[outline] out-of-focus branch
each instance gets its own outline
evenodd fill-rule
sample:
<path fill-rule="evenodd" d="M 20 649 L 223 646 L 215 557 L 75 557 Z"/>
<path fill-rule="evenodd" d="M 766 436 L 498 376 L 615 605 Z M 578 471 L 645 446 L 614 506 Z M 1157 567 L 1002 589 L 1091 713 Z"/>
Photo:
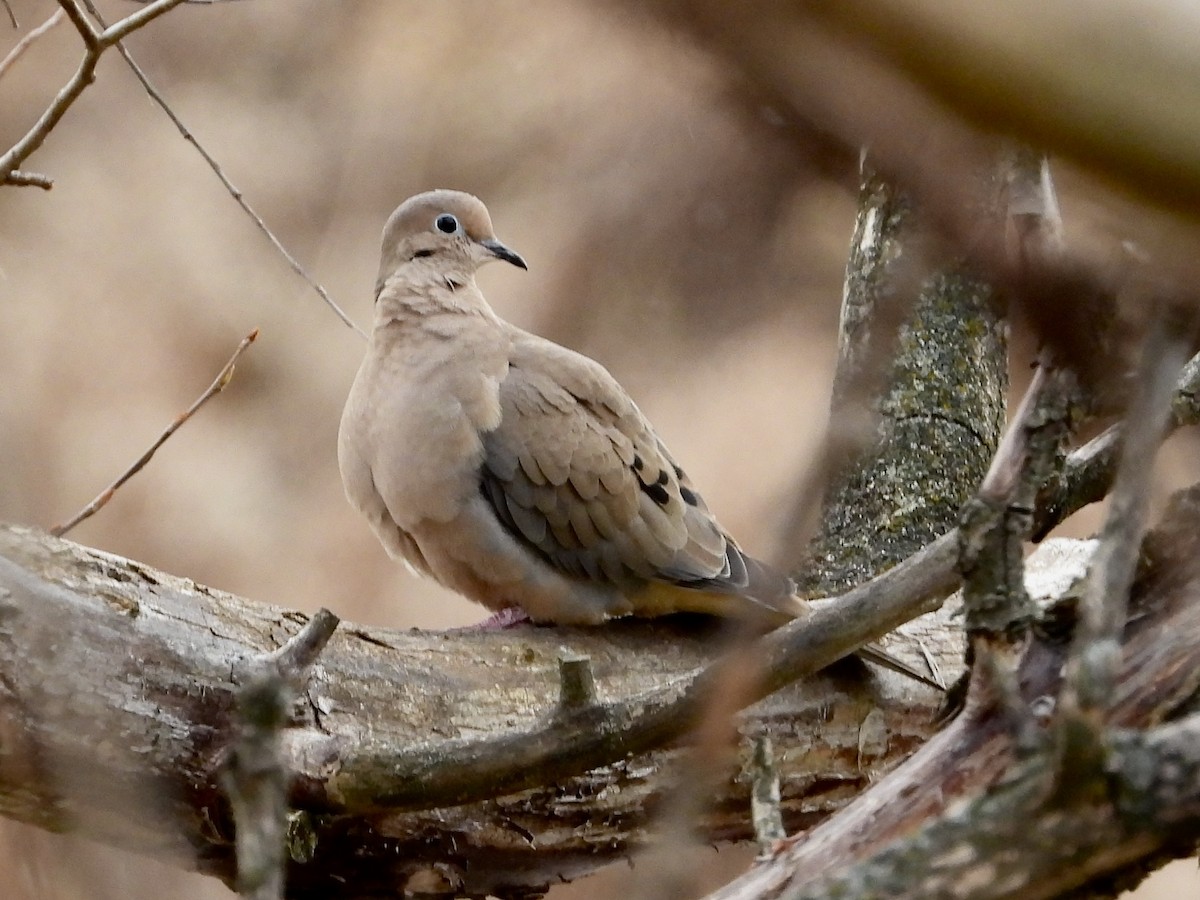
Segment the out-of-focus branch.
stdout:
<path fill-rule="evenodd" d="M 940 896 L 954 884 L 958 896 L 974 898 L 1052 898 L 1103 878 L 1146 868 L 1171 846 L 1183 848 L 1200 837 L 1200 796 L 1197 792 L 1196 718 L 1140 734 L 1120 729 L 1151 728 L 1194 709 L 1196 674 L 1200 667 L 1200 486 L 1177 495 L 1162 523 L 1143 543 L 1145 561 L 1132 592 L 1130 619 L 1124 628 L 1121 671 L 1105 719 L 1110 754 L 1107 787 L 1068 806 L 1050 804 L 1059 767 L 1048 737 L 1053 698 L 1059 690 L 1068 647 L 1059 635 L 1062 623 L 1070 620 L 1095 542 L 1048 541 L 1028 562 L 1029 584 L 1054 584 L 1040 627 L 1035 629 L 1017 672 L 1021 707 L 1041 740 L 1034 744 L 997 710 L 991 689 L 974 678 L 963 713 L 906 761 L 830 820 L 795 838 L 772 858 L 712 895 L 721 900 L 746 900 L 761 897 L 893 896 L 902 898 Z"/>
<path fill-rule="evenodd" d="M 1082 597 L 1080 623 L 1073 644 L 1060 703 L 1059 738 L 1059 793 L 1065 797 L 1096 789 L 1107 778 L 1103 727 L 1120 668 L 1120 637 L 1127 613 L 1127 599 L 1136 571 L 1149 502 L 1154 460 L 1170 415 L 1172 391 L 1187 356 L 1190 333 L 1165 310 L 1144 345 L 1137 392 L 1126 422 L 1129 435 L 1124 443 L 1106 522 Z"/>
<path fill-rule="evenodd" d="M 222 780 L 229 798 L 236 830 L 238 894 L 256 900 L 278 900 L 285 895 L 287 795 L 292 773 L 283 750 L 283 739 L 295 693 L 300 690 L 312 665 L 333 634 L 339 620 L 327 610 L 321 609 L 281 648 L 251 660 L 245 683 L 238 689 L 235 710 L 235 734 Z"/>
<path fill-rule="evenodd" d="M 36 41 L 55 27 L 63 20 L 65 13 L 61 7 L 40 25 L 32 29 L 18 41 L 0 63 L 0 79 L 4 76 L 12 66 Z"/>
<path fill-rule="evenodd" d="M 1160 5 L 1148 19 L 1137 0 L 1106 0 L 1089 4 L 1085 24 L 1077 7 L 1023 0 L 997 6 L 961 0 L 947 2 L 852 0 L 845 2 L 804 4 L 804 15 L 831 22 L 856 39 L 866 41 L 964 117 L 989 130 L 1011 130 L 1038 147 L 1093 167 L 1129 191 L 1193 219 L 1200 208 L 1200 146 L 1194 138 L 1200 131 L 1200 37 L 1193 10 L 1185 5 Z"/>

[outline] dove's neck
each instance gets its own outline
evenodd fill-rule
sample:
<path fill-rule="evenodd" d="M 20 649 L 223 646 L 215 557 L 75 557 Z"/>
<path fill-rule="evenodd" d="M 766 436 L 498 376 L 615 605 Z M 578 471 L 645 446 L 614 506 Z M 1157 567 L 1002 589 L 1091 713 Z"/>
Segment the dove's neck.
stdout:
<path fill-rule="evenodd" d="M 402 270 L 384 280 L 379 286 L 375 304 L 374 319 L 376 327 L 390 323 L 402 324 L 442 316 L 478 316 L 493 320 L 496 316 L 477 287 L 473 274 L 460 274 L 448 275 L 443 272 L 418 271 L 409 273 Z"/>

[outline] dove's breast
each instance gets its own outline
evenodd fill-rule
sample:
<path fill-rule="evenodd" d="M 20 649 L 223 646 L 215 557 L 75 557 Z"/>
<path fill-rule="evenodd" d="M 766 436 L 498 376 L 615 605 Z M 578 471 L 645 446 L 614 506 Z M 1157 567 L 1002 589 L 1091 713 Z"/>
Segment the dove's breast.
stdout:
<path fill-rule="evenodd" d="M 499 385 L 508 367 L 505 343 L 487 329 L 455 328 L 452 336 L 440 333 L 433 321 L 416 333 L 376 334 L 348 397 L 339 434 L 339 463 L 350 501 L 374 523 L 385 512 L 393 525 L 411 534 L 424 521 L 449 522 L 478 491 L 478 470 L 483 460 L 482 432 L 495 428 L 500 418 Z"/>

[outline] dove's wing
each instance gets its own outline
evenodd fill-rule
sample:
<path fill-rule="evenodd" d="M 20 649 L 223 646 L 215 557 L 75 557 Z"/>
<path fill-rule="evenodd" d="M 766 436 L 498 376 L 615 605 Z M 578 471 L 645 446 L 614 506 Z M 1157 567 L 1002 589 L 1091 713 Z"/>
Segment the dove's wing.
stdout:
<path fill-rule="evenodd" d="M 745 555 L 720 526 L 636 406 L 602 365 L 565 348 L 521 332 L 512 347 L 509 372 L 500 386 L 501 425 L 483 435 L 485 457 L 481 479 L 482 491 L 501 523 L 546 564 L 574 578 L 612 584 L 626 591 L 640 614 L 692 609 L 731 614 L 756 612 L 791 618 L 800 611 L 788 578 Z M 682 591 L 649 590 L 639 605 L 637 586 L 675 586 Z"/>

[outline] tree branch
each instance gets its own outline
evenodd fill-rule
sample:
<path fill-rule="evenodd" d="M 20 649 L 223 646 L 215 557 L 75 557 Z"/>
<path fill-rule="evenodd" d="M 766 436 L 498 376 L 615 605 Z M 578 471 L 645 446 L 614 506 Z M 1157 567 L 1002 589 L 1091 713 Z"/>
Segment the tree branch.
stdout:
<path fill-rule="evenodd" d="M 30 183 L 14 179 L 14 174 L 25 160 L 38 149 L 69 108 L 95 78 L 95 70 L 101 56 L 106 49 L 139 28 L 183 2 L 183 0 L 159 0 L 121 20 L 99 33 L 92 27 L 83 9 L 76 0 L 60 0 L 60 5 L 79 33 L 85 45 L 85 54 L 77 70 L 28 132 L 0 158 L 0 173 L 6 183 Z"/>
<path fill-rule="evenodd" d="M 151 82 L 145 72 L 132 56 L 122 41 L 116 41 L 115 46 L 138 81 L 151 99 L 167 117 L 183 139 L 193 147 L 257 230 L 261 232 L 293 272 L 302 278 L 341 321 L 365 340 L 367 335 L 334 300 L 322 284 L 314 278 L 300 262 L 283 244 L 245 197 L 244 192 L 235 186 L 220 164 L 176 114 L 163 95 Z M 104 20 L 91 0 L 82 0 L 93 16 L 103 26 Z M 197 0 L 183 0 L 194 4 Z"/>
<path fill-rule="evenodd" d="M 419 633 L 346 627 L 333 636 L 291 712 L 282 750 L 297 778 L 290 797 L 296 827 L 314 847 L 304 863 L 292 860 L 288 876 L 290 896 L 350 896 L 385 886 L 392 892 L 435 871 L 465 894 L 533 887 L 581 874 L 637 848 L 664 784 L 660 771 L 674 751 L 635 752 L 669 724 L 689 724 L 673 701 L 698 689 L 721 648 L 712 631 L 685 621 L 616 622 L 596 629 L 522 627 L 499 632 Z M 177 861 L 233 882 L 232 817 L 217 775 L 230 745 L 240 663 L 285 643 L 305 617 L 247 601 L 31 530 L 0 527 L 0 737 L 0 806 L 8 816 Z M 786 827 L 804 827 L 837 806 L 931 734 L 938 695 L 900 677 L 849 661 L 768 697 L 739 719 L 741 753 L 748 758 L 755 738 L 770 734 L 776 747 Z M 865 638 L 861 619 L 881 595 L 878 587 L 814 612 L 815 632 L 799 629 L 772 644 L 790 668 L 779 668 L 778 681 L 837 656 L 822 641 L 846 629 Z M 701 825 L 713 839 L 750 837 L 748 783 L 724 780 Z M 598 704 L 561 705 L 560 657 L 590 658 Z M 946 585 L 900 567 L 886 591 L 884 617 L 898 614 L 897 592 Z M 558 740 L 554 765 L 519 777 L 503 774 L 514 760 L 535 766 L 523 745 L 546 750 L 545 740 Z M 927 637 L 942 668 L 953 668 L 962 652 L 945 621 Z M 864 755 L 859 730 L 869 717 L 888 738 Z M 809 663 L 792 661 L 787 649 L 815 655 Z M 602 755 L 570 759 L 574 747 Z M 632 722 L 637 745 L 619 730 Z M 610 764 L 576 775 L 599 758 Z"/>
<path fill-rule="evenodd" d="M 257 338 L 259 332 L 257 328 L 242 339 L 232 355 L 209 386 L 184 412 L 180 414 L 165 428 L 151 445 L 107 487 L 67 521 L 50 529 L 50 533 L 57 537 L 63 536 L 81 522 L 93 515 L 108 503 L 120 487 L 147 465 L 161 446 L 206 403 L 224 390 L 233 376 L 237 361 L 245 351 Z"/>
<path fill-rule="evenodd" d="M 903 192 L 863 164 L 857 221 L 846 270 L 837 371 L 831 405 L 831 440 L 838 463 L 826 493 L 820 527 L 795 575 L 805 593 L 822 596 L 862 582 L 953 528 L 962 504 L 972 495 L 993 456 L 1003 428 L 1007 383 L 1007 330 L 991 287 L 959 263 L 930 258 L 924 216 Z M 973 206 L 988 206 L 980 231 L 997 233 L 1000 224 L 993 199 L 972 196 Z"/>
<path fill-rule="evenodd" d="M 1093 543 L 1049 542 L 1029 561 L 1031 586 L 1046 583 L 1037 560 L 1065 543 L 1075 548 L 1048 568 L 1057 583 L 1021 662 L 1018 675 L 1022 703 L 1034 715 L 1041 741 L 1033 752 L 974 680 L 963 713 L 906 761 L 833 818 L 791 841 L 777 855 L 712 895 L 723 900 L 775 897 L 884 896 L 901 898 L 943 896 L 953 883 L 957 897 L 1023 899 L 1055 896 L 1154 859 L 1172 845 L 1184 849 L 1200 837 L 1200 764 L 1194 715 L 1173 726 L 1155 727 L 1175 717 L 1194 714 L 1200 679 L 1200 495 L 1199 486 L 1177 496 L 1159 528 L 1142 544 L 1146 560 L 1132 592 L 1130 618 L 1124 629 L 1123 665 L 1107 716 L 1110 782 L 1105 792 L 1092 794 L 1069 806 L 1046 806 L 1059 772 L 1048 735 L 1068 648 L 1062 633 L 1071 620 Z"/>

